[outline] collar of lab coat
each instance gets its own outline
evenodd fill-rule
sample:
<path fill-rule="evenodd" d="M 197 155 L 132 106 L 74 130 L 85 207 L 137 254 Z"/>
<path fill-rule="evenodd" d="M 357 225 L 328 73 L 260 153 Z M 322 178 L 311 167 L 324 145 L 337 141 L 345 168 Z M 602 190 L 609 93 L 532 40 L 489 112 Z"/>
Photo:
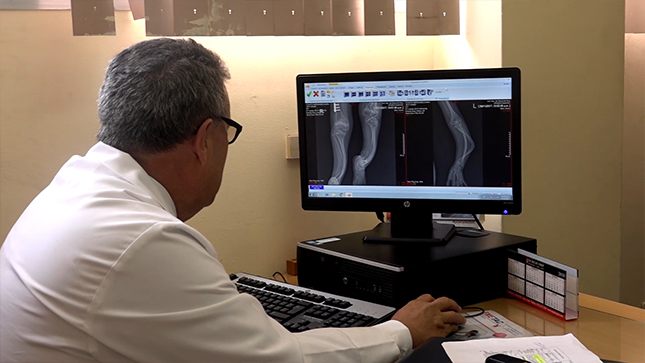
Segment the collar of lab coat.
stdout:
<path fill-rule="evenodd" d="M 169 193 L 159 182 L 154 179 L 128 154 L 104 143 L 99 142 L 89 149 L 85 157 L 95 160 L 101 163 L 125 180 L 138 187 L 147 190 L 154 201 L 157 205 L 176 217 L 177 215 L 175 205 Z"/>

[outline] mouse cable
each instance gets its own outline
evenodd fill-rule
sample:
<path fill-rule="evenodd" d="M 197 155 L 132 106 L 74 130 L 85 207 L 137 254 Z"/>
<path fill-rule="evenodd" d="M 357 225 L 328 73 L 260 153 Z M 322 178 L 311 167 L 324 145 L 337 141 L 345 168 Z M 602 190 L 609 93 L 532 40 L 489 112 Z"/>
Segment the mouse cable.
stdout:
<path fill-rule="evenodd" d="M 471 313 L 465 312 L 467 313 L 463 316 L 466 318 L 472 318 L 477 317 L 483 314 L 484 314 L 485 310 L 483 308 L 474 306 L 470 307 L 464 307 L 462 308 L 462 312 L 464 312 L 466 310 L 474 310 L 477 312 Z"/>
<path fill-rule="evenodd" d="M 288 283 L 286 279 L 282 273 L 278 271 L 277 271 L 273 273 L 272 277 L 276 280 L 276 275 L 279 275 L 285 283 Z"/>

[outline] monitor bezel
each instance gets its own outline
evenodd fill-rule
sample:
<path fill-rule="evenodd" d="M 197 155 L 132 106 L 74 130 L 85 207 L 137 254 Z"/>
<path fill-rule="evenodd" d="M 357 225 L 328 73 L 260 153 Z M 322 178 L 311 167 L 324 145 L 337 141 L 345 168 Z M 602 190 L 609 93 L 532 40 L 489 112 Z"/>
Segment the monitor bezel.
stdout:
<path fill-rule="evenodd" d="M 425 70 L 373 72 L 333 73 L 301 74 L 296 77 L 299 142 L 301 203 L 304 210 L 320 211 L 391 212 L 398 211 L 432 213 L 504 214 L 517 215 L 521 213 L 522 207 L 521 150 L 521 90 L 520 69 L 513 67 L 491 68 L 446 70 Z M 322 83 L 364 81 L 456 79 L 479 78 L 512 78 L 512 96 L 511 105 L 513 112 L 511 141 L 513 189 L 514 201 L 492 200 L 414 199 L 394 198 L 309 198 L 309 180 L 307 175 L 307 151 L 305 125 L 305 83 Z"/>

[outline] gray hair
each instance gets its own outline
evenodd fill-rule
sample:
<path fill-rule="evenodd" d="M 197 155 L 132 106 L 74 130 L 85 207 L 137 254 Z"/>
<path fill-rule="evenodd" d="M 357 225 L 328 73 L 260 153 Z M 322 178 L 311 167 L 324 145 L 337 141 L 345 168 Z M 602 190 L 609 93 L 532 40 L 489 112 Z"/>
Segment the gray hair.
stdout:
<path fill-rule="evenodd" d="M 159 38 L 138 43 L 124 50 L 112 59 L 107 69 L 105 79 L 99 93 L 98 106 L 98 115 L 101 123 L 97 138 L 98 140 L 125 152 L 153 153 L 171 150 L 178 144 L 188 139 L 208 117 L 224 116 L 228 100 L 224 83 L 230 78 L 228 70 L 219 56 L 191 39 L 185 40 L 181 39 Z"/>

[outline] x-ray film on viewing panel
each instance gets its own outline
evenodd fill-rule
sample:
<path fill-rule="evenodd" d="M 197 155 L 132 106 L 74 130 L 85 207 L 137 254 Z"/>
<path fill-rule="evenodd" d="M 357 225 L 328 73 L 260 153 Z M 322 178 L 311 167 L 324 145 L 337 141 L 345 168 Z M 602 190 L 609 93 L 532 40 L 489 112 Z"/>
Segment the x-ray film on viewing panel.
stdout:
<path fill-rule="evenodd" d="M 99 35 L 115 35 L 115 23 L 114 6 L 112 0 L 72 0 L 71 5 L 73 32 L 74 36 Z"/>
<path fill-rule="evenodd" d="M 306 127 L 309 184 L 334 185 L 456 186 L 512 187 L 510 144 L 511 122 L 510 100 L 469 100 L 465 101 L 433 101 L 308 103 L 306 107 L 307 122 Z"/>

